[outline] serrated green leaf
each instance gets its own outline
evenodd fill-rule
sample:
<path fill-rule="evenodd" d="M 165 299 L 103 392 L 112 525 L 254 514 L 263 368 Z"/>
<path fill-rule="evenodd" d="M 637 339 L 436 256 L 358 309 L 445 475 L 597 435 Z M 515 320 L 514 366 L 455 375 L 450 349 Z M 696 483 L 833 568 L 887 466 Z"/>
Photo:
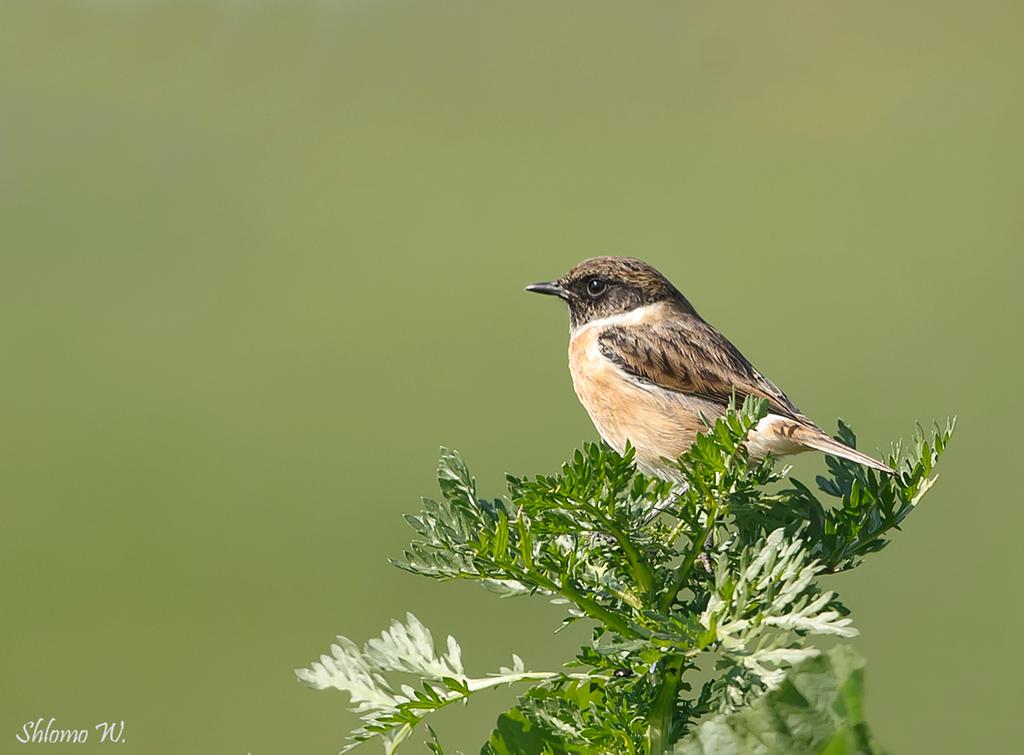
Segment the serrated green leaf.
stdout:
<path fill-rule="evenodd" d="M 677 743 L 673 755 L 809 755 L 827 752 L 831 755 L 870 755 L 876 751 L 863 718 L 863 661 L 849 646 L 840 646 L 823 655 L 810 659 L 791 669 L 782 684 L 747 707 L 732 714 L 716 716 L 700 724 L 696 732 Z"/>

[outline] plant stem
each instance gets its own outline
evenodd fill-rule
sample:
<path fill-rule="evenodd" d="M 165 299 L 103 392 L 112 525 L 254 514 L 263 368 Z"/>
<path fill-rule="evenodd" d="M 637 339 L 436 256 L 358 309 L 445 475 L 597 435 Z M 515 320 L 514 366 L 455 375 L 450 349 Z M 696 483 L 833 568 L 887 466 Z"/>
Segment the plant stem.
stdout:
<path fill-rule="evenodd" d="M 623 529 L 619 527 L 607 516 L 599 511 L 593 511 L 599 519 L 601 524 L 616 541 L 622 549 L 630 564 L 630 570 L 634 580 L 642 592 L 647 597 L 653 597 L 655 587 L 653 574 L 639 550 L 630 539 Z M 592 508 L 585 502 L 573 500 L 578 508 Z"/>
<path fill-rule="evenodd" d="M 664 661 L 664 677 L 650 716 L 648 730 L 648 747 L 649 755 L 663 755 L 670 752 L 672 730 L 683 660 L 682 656 L 677 654 L 667 656 Z"/>
<path fill-rule="evenodd" d="M 520 534 L 520 546 L 522 559 L 527 568 L 525 572 L 509 564 L 501 564 L 504 568 L 514 573 L 516 578 L 527 585 L 531 582 L 543 588 L 559 594 L 575 603 L 588 615 L 602 622 L 608 627 L 622 636 L 629 638 L 646 638 L 650 636 L 649 632 L 638 627 L 634 628 L 614 613 L 605 608 L 594 600 L 586 596 L 570 584 L 567 576 L 563 576 L 560 584 L 549 578 L 533 571 L 532 549 L 527 526 L 520 515 L 517 524 Z"/>
<path fill-rule="evenodd" d="M 712 504 L 709 511 L 706 524 L 701 534 L 695 541 L 692 549 L 678 569 L 669 590 L 662 598 L 659 607 L 662 612 L 667 612 L 671 607 L 673 601 L 686 582 L 698 557 L 706 545 L 709 536 L 713 529 L 718 508 Z"/>
<path fill-rule="evenodd" d="M 632 627 L 614 613 L 584 595 L 566 581 L 560 585 L 549 579 L 536 574 L 528 577 L 546 589 L 556 592 L 575 603 L 588 615 L 603 622 L 608 627 L 624 637 L 631 638 L 648 638 L 651 634 L 639 627 Z"/>
<path fill-rule="evenodd" d="M 610 533 L 616 540 L 622 549 L 630 563 L 632 573 L 637 585 L 646 597 L 654 594 L 654 580 L 651 571 L 645 562 L 640 552 L 628 537 L 625 532 L 616 526 L 609 520 L 605 519 L 605 525 Z"/>

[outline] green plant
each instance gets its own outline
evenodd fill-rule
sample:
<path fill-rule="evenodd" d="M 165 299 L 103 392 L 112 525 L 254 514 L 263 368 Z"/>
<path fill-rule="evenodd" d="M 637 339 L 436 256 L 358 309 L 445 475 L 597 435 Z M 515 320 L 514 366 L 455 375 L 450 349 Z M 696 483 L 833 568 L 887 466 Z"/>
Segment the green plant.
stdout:
<path fill-rule="evenodd" d="M 835 593 L 818 587 L 819 575 L 855 568 L 865 556 L 881 549 L 935 480 L 933 471 L 953 432 L 953 422 L 928 434 L 920 429 L 909 446 L 896 445 L 887 460 L 898 473 L 892 477 L 828 456 L 828 475 L 816 478 L 819 491 L 834 500 L 826 507 L 806 485 L 785 478 L 772 459 L 752 463 L 742 441 L 767 411 L 764 401 L 748 400 L 709 427 L 677 462 L 689 483 L 679 486 L 637 473 L 630 449 L 622 456 L 599 444 L 586 445 L 555 475 L 527 479 L 508 476 L 508 496 L 493 500 L 478 498 L 472 478 L 458 454 L 442 449 L 439 466 L 440 501 L 424 499 L 421 513 L 406 518 L 418 535 L 396 566 L 438 580 L 471 579 L 504 596 L 535 595 L 567 604 L 565 622 L 593 621 L 593 638 L 562 671 L 528 672 L 519 656 L 493 674 L 472 678 L 464 672 L 459 645 L 449 636 L 444 653 L 437 652 L 430 632 L 411 614 L 361 648 L 344 637 L 298 677 L 314 687 L 346 690 L 363 721 L 344 750 L 379 735 L 390 754 L 429 713 L 497 685 L 531 683 L 514 708 L 503 714 L 481 752 L 487 755 L 534 753 L 849 753 L 874 751 L 861 715 L 861 664 L 851 649 L 842 645 L 825 654 L 810 641 L 814 637 L 852 638 L 857 633 Z M 697 690 L 691 681 L 700 664 L 714 671 Z M 850 428 L 840 422 L 839 437 L 852 447 L 856 440 Z M 418 687 L 398 683 L 403 674 L 419 678 Z M 429 749 L 444 752 L 430 730 Z"/>

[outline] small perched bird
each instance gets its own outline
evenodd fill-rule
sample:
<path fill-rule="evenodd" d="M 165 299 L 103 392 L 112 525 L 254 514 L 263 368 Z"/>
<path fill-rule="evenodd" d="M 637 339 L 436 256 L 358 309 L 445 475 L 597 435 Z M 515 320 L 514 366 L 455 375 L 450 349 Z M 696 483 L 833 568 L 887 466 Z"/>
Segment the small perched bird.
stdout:
<path fill-rule="evenodd" d="M 751 395 L 768 401 L 769 412 L 750 433 L 746 445 L 752 458 L 785 455 L 814 449 L 891 474 L 891 467 L 836 440 L 807 418 L 780 389 L 762 375 L 726 338 L 699 316 L 691 304 L 658 270 L 641 260 L 624 257 L 598 257 L 581 262 L 557 281 L 527 286 L 526 291 L 557 296 L 568 304 L 571 324 L 569 362 L 574 389 L 602 438 L 621 454 L 628 442 L 634 447 L 637 463 L 643 471 L 670 479 L 680 479 L 674 461 L 692 445 L 696 434 L 705 428 L 703 417 L 711 421 L 724 414 L 734 394 L 738 402 Z"/>

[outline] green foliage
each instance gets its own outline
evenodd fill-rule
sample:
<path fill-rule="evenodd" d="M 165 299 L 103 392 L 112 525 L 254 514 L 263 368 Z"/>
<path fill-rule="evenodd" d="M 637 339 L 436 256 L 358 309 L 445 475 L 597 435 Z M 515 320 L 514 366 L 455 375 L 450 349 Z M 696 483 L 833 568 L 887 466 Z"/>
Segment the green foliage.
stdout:
<path fill-rule="evenodd" d="M 449 635 L 445 653 L 437 653 L 430 631 L 410 613 L 404 623 L 396 621 L 376 639 L 371 640 L 361 649 L 348 638 L 340 636 L 330 650 L 308 668 L 295 671 L 300 680 L 316 689 L 334 688 L 348 693 L 356 711 L 361 714 L 363 725 L 351 733 L 352 742 L 343 748 L 342 753 L 375 736 L 382 736 L 386 752 L 393 752 L 425 715 L 459 701 L 480 690 L 520 681 L 549 679 L 559 674 L 525 672 L 521 658 L 513 654 L 513 665 L 483 678 L 472 678 L 465 675 L 459 644 Z M 401 675 L 410 675 L 421 681 L 419 689 L 400 683 Z"/>
<path fill-rule="evenodd" d="M 750 705 L 732 714 L 720 714 L 701 723 L 694 732 L 675 746 L 673 755 L 724 755 L 785 753 L 789 755 L 824 753 L 831 755 L 869 755 L 876 752 L 863 719 L 863 661 L 850 647 L 838 646 L 828 652 L 808 659 L 793 667 L 779 685 Z"/>
<path fill-rule="evenodd" d="M 686 484 L 677 485 L 637 473 L 631 448 L 621 456 L 601 445 L 588 444 L 554 475 L 508 479 L 508 495 L 501 499 L 481 499 L 460 455 L 443 448 L 438 469 L 441 500 L 424 499 L 420 514 L 406 516 L 417 535 L 396 566 L 438 580 L 471 579 L 504 597 L 538 594 L 568 607 L 563 623 L 591 620 L 593 638 L 562 671 L 529 672 L 517 655 L 511 667 L 480 678 L 465 675 L 458 644 L 449 636 L 445 653 L 438 653 L 429 632 L 412 615 L 360 649 L 344 637 L 299 677 L 314 687 L 346 690 L 363 721 L 348 747 L 379 735 L 390 753 L 432 712 L 484 689 L 505 684 L 532 683 L 513 709 L 503 714 L 481 752 L 485 755 L 520 753 L 650 753 L 871 752 L 860 711 L 861 666 L 845 650 L 822 656 L 813 637 L 851 638 L 857 633 L 836 594 L 818 587 L 820 574 L 853 568 L 866 556 L 883 548 L 934 481 L 934 469 L 952 434 L 952 424 L 927 436 L 919 429 L 911 444 L 895 446 L 888 459 L 898 475 L 882 475 L 845 460 L 827 457 L 828 475 L 817 478 L 818 491 L 833 499 L 827 507 L 801 482 L 786 479 L 771 459 L 755 462 L 747 456 L 744 439 L 766 412 L 765 402 L 748 400 L 709 427 L 677 462 Z M 691 682 L 699 667 L 715 671 L 698 689 Z M 840 422 L 839 439 L 854 446 L 853 431 Z M 417 689 L 391 679 L 394 674 L 416 677 Z M 431 730 L 428 748 L 438 754 L 444 750 Z"/>

